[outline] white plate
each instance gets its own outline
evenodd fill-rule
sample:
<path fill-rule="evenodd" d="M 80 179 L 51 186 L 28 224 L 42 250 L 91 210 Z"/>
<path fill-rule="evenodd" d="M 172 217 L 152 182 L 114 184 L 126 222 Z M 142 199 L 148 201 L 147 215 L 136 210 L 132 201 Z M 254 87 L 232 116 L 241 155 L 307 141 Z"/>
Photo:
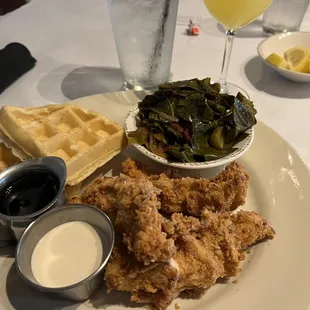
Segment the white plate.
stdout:
<path fill-rule="evenodd" d="M 257 211 L 269 221 L 275 229 L 277 234 L 274 240 L 255 246 L 243 264 L 242 271 L 237 278 L 239 284 L 218 284 L 213 287 L 199 300 L 177 300 L 182 310 L 204 310 L 208 309 L 217 310 L 231 309 L 246 310 L 308 310 L 310 305 L 310 245 L 309 241 L 310 233 L 310 172 L 302 160 L 290 146 L 270 128 L 259 121 L 255 130 L 255 139 L 250 149 L 240 160 L 245 167 L 250 176 L 250 184 L 247 202 L 243 209 Z M 114 293 L 107 297 L 102 289 L 89 301 L 82 304 L 75 304 L 50 297 L 27 287 L 17 275 L 12 258 L 0 257 L 0 310 L 9 310 L 13 309 L 24 310 L 32 310 L 77 309 L 81 310 L 92 309 L 123 310 L 128 309 L 128 295 L 120 293 Z M 98 95 L 73 101 L 72 103 L 103 113 L 115 121 L 122 122 L 131 107 L 138 102 L 140 94 L 135 94 L 131 92 L 121 92 L 113 94 Z M 127 154 L 123 154 L 111 161 L 105 168 L 109 175 L 115 175 L 119 172 L 121 159 Z M 175 310 L 174 302 L 168 310 Z M 141 307 L 134 307 L 135 310 L 144 309 Z"/>
<path fill-rule="evenodd" d="M 286 78 L 295 82 L 307 83 L 310 82 L 310 73 L 300 73 L 278 68 L 265 60 L 271 53 L 276 53 L 283 57 L 285 51 L 290 48 L 297 46 L 305 47 L 303 48 L 310 50 L 310 32 L 292 32 L 290 33 L 285 33 L 276 35 L 268 38 L 264 40 L 259 44 L 257 49 L 258 53 L 266 64 L 275 69 L 278 73 Z"/>
<path fill-rule="evenodd" d="M 173 168 L 186 169 L 208 169 L 218 167 L 224 168 L 224 166 L 236 160 L 244 154 L 252 144 L 254 136 L 254 129 L 252 128 L 247 131 L 248 135 L 249 134 L 246 138 L 235 145 L 236 150 L 233 152 L 219 159 L 202 162 L 184 163 L 174 162 L 168 161 L 168 160 L 153 153 L 147 149 L 143 146 L 135 144 L 134 147 L 143 154 L 149 158 L 155 161 Z M 136 104 L 129 112 L 125 120 L 125 130 L 127 137 L 129 132 L 135 131 L 137 129 L 136 122 L 138 116 L 139 108 Z"/>

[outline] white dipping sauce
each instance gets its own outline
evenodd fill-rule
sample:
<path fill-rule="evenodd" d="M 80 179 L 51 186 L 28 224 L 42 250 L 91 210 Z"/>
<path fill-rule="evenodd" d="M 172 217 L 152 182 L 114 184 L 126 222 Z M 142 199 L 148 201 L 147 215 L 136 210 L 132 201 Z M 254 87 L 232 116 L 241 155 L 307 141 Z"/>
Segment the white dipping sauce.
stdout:
<path fill-rule="evenodd" d="M 75 221 L 59 225 L 43 236 L 34 249 L 31 260 L 31 266 L 34 277 L 42 286 L 54 288 L 68 286 L 80 282 L 89 276 L 98 269 L 102 261 L 103 251 L 101 238 L 93 227 L 86 222 L 80 221 Z"/>

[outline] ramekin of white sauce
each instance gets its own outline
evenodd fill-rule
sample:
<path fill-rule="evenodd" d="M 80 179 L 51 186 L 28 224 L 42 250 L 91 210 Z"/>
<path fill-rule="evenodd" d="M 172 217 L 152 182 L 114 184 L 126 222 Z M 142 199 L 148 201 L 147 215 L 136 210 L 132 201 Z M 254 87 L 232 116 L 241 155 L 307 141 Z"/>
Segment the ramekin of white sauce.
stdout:
<path fill-rule="evenodd" d="M 84 280 L 98 269 L 101 263 L 103 254 L 103 245 L 100 237 L 97 231 L 91 225 L 84 221 L 75 221 L 62 224 L 54 228 L 45 235 L 42 238 L 35 247 L 31 259 L 31 268 L 34 277 L 40 285 L 53 288 L 70 286 Z"/>
<path fill-rule="evenodd" d="M 34 221 L 25 231 L 21 238 L 16 250 L 16 262 L 17 270 L 22 279 L 31 286 L 41 291 L 57 294 L 64 298 L 76 301 L 81 301 L 89 298 L 92 293 L 100 286 L 103 280 L 103 272 L 110 256 L 114 245 L 114 233 L 113 226 L 109 218 L 100 210 L 94 207 L 80 204 L 64 206 L 50 211 Z"/>

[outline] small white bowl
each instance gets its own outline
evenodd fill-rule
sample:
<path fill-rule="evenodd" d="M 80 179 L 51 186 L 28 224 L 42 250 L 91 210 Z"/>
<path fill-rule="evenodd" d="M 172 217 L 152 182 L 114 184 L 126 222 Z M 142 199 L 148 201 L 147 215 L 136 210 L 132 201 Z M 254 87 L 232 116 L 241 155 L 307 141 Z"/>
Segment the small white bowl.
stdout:
<path fill-rule="evenodd" d="M 284 69 L 277 68 L 277 67 L 266 61 L 266 59 L 270 54 L 275 53 L 280 54 L 278 55 L 283 56 L 285 51 L 290 48 L 297 46 L 305 47 L 303 48 L 310 50 L 310 32 L 288 32 L 272 36 L 264 40 L 259 44 L 257 49 L 258 53 L 266 64 L 275 69 L 279 74 L 292 81 L 302 83 L 310 83 L 310 73 L 300 73 Z"/>
<path fill-rule="evenodd" d="M 195 170 L 199 170 L 218 168 L 222 168 L 216 171 L 220 171 L 222 169 L 228 164 L 236 160 L 246 152 L 251 145 L 253 141 L 254 137 L 254 129 L 252 128 L 247 131 L 248 135 L 249 134 L 246 138 L 235 145 L 234 148 L 238 148 L 236 150 L 228 155 L 216 160 L 201 162 L 186 163 L 174 162 L 168 161 L 168 160 L 156 155 L 147 149 L 143 146 L 135 144 L 133 146 L 140 152 L 149 158 L 159 163 L 175 168 L 180 169 Z M 129 132 L 135 131 L 137 128 L 136 124 L 139 110 L 138 105 L 137 105 L 129 111 L 125 120 L 125 131 L 127 138 Z"/>

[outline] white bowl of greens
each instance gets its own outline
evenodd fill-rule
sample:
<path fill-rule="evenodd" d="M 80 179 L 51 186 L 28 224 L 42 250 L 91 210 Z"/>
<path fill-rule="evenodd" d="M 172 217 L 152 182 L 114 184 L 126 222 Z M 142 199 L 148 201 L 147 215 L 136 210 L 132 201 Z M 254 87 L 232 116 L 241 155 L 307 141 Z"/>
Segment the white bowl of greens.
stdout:
<path fill-rule="evenodd" d="M 202 80 L 195 79 L 163 84 L 154 94 L 145 96 L 143 100 L 129 111 L 125 121 L 125 130 L 129 143 L 146 156 L 162 164 L 179 169 L 198 169 L 213 168 L 226 165 L 236 160 L 245 153 L 252 143 L 254 136 L 254 131 L 253 127 L 256 123 L 256 111 L 252 102 L 239 93 L 235 96 L 219 93 L 219 84 L 210 82 L 210 77 Z"/>

